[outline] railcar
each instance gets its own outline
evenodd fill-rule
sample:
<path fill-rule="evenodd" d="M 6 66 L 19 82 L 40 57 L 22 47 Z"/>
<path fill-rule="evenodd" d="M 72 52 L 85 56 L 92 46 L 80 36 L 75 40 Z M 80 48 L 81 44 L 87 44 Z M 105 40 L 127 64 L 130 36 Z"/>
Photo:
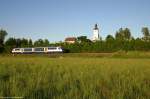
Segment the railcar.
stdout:
<path fill-rule="evenodd" d="M 12 51 L 13 54 L 25 54 L 38 53 L 63 53 L 63 49 L 60 47 L 36 47 L 34 48 L 14 48 Z"/>

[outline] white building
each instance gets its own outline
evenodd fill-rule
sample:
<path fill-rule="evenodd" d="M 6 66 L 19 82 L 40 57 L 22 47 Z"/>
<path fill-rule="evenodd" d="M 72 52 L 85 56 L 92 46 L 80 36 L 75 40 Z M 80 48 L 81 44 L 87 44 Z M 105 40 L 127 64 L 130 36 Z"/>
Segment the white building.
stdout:
<path fill-rule="evenodd" d="M 95 41 L 100 40 L 99 33 L 99 29 L 97 24 L 95 24 L 95 26 L 93 30 L 93 36 L 92 40 Z"/>

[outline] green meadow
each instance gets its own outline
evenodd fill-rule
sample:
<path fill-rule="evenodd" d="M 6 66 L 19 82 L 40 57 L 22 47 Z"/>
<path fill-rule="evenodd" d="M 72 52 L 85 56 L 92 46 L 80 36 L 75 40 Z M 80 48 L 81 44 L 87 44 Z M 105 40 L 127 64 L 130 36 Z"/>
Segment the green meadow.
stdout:
<path fill-rule="evenodd" d="M 50 57 L 51 55 L 46 56 L 40 55 L 17 55 L 13 56 L 9 55 L 9 56 L 6 55 L 0 56 L 0 97 L 3 99 L 3 97 L 21 97 L 24 99 L 150 99 L 150 61 L 149 57 L 145 58 L 142 57 L 138 58 L 129 57 L 129 58 L 125 57 L 121 58 L 117 53 L 112 57 L 102 57 L 94 55 L 94 57 L 90 54 L 80 56 L 79 54 L 75 55 L 68 54 L 64 55 Z M 104 56 L 106 55 L 101 55 Z"/>

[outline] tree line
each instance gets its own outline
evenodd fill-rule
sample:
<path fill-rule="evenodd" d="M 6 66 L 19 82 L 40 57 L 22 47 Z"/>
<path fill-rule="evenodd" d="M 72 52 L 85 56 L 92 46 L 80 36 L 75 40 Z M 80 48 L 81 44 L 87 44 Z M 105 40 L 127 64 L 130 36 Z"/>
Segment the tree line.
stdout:
<path fill-rule="evenodd" d="M 111 35 L 107 35 L 107 36 L 103 41 L 102 39 L 98 41 L 93 42 L 85 36 L 79 36 L 74 44 L 69 44 L 64 42 L 52 43 L 49 42 L 48 39 L 39 39 L 33 42 L 32 39 L 18 38 L 13 38 L 11 37 L 6 40 L 5 41 L 5 37 L 8 35 L 7 31 L 6 31 L 2 29 L 0 31 L 0 53 L 10 53 L 13 48 L 22 47 L 38 47 L 55 46 L 60 46 L 64 48 L 66 52 L 114 52 L 122 50 L 125 51 L 149 51 L 150 49 L 150 32 L 148 28 L 149 27 L 143 27 L 141 31 L 143 35 L 143 37 L 134 38 L 131 34 L 132 34 L 129 28 L 121 28 L 117 31 L 116 32 L 114 37 Z"/>

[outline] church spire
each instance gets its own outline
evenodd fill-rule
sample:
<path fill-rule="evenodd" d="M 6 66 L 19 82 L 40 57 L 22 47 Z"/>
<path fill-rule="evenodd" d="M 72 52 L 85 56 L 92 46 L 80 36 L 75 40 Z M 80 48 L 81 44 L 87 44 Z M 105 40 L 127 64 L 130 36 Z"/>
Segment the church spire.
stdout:
<path fill-rule="evenodd" d="M 96 23 L 94 29 L 95 30 L 99 29 L 98 28 L 98 25 Z"/>

